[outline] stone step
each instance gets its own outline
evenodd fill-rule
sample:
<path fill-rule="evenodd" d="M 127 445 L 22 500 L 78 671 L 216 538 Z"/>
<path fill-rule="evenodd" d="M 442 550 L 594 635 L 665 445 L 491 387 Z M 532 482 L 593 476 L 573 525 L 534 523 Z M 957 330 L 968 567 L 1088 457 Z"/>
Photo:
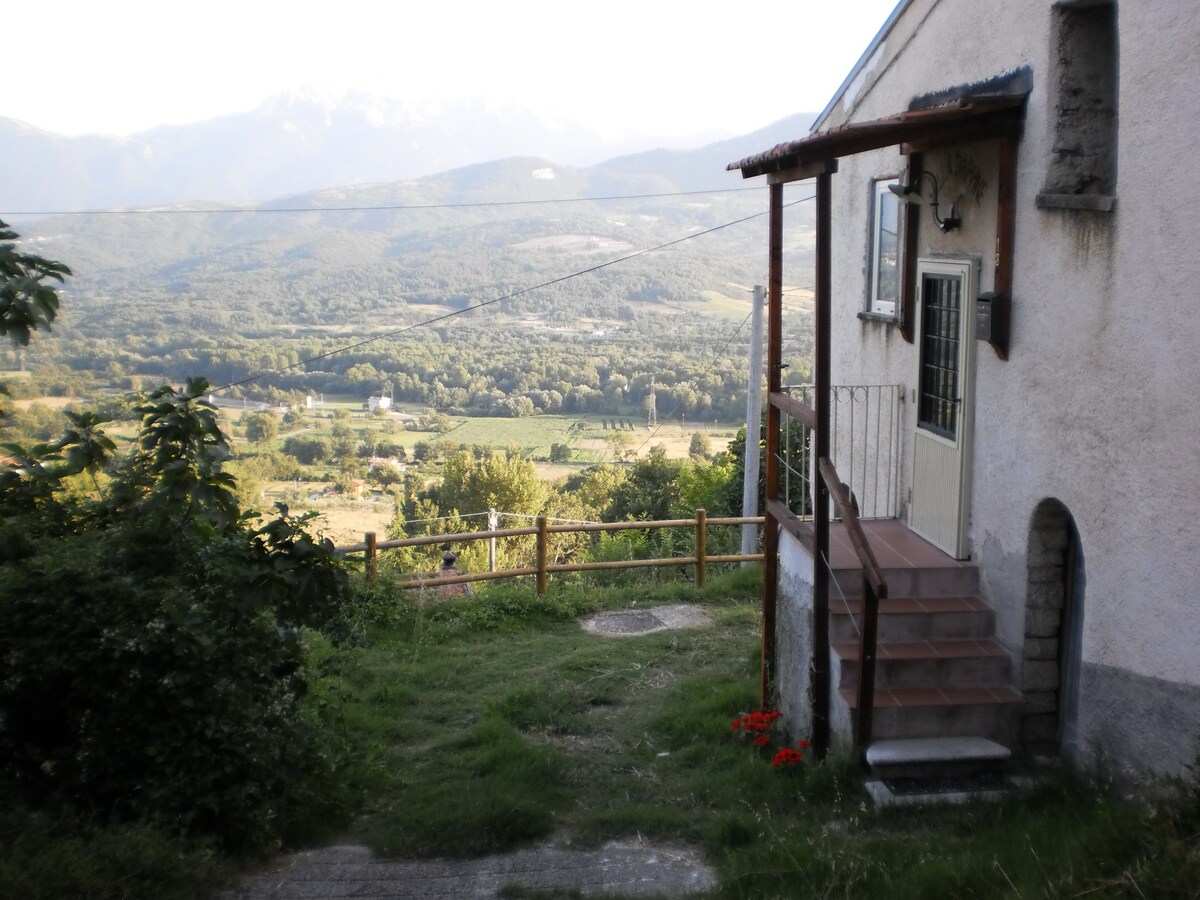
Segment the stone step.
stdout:
<path fill-rule="evenodd" d="M 881 643 L 949 639 L 985 639 L 993 637 L 995 628 L 994 610 L 973 595 L 942 597 L 894 596 L 879 602 L 878 639 Z M 830 602 L 830 643 L 857 642 L 862 614 L 862 598 L 843 599 L 837 596 Z"/>
<path fill-rule="evenodd" d="M 1012 755 L 1007 747 L 986 738 L 974 735 L 951 737 L 926 737 L 875 741 L 867 748 L 866 761 L 872 774 L 882 778 L 945 780 L 971 777 L 985 773 L 1000 773 Z"/>
<path fill-rule="evenodd" d="M 1018 736 L 1019 716 L 1022 700 L 1020 693 L 1008 686 L 954 687 L 916 689 L 900 688 L 875 690 L 872 732 L 873 741 L 905 738 L 979 736 L 1005 746 L 1015 746 Z M 838 692 L 852 734 L 857 708 L 857 690 L 840 686 Z"/>
<path fill-rule="evenodd" d="M 1011 656 L 1003 646 L 991 638 L 983 639 L 943 640 L 879 643 L 877 649 L 875 679 L 876 689 L 1007 686 L 1011 680 Z M 857 688 L 860 671 L 860 645 L 857 641 L 832 644 L 833 664 L 840 666 L 838 686 L 845 688 Z"/>

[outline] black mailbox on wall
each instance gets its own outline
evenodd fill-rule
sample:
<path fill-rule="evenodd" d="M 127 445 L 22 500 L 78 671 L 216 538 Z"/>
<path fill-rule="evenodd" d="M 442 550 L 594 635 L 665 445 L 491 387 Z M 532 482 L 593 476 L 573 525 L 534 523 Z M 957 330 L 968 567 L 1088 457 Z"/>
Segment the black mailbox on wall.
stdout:
<path fill-rule="evenodd" d="M 976 301 L 975 310 L 976 319 L 975 328 L 976 340 L 990 342 L 1002 359 L 1007 359 L 1011 304 L 1007 296 L 994 292 L 985 292 L 980 294 Z"/>

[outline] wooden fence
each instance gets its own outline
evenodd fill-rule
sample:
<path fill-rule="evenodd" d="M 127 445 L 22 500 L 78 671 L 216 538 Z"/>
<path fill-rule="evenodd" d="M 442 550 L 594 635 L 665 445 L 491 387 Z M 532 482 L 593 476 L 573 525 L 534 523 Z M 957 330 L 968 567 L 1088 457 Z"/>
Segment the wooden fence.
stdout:
<path fill-rule="evenodd" d="M 538 595 L 545 594 L 549 575 L 555 573 L 671 566 L 694 566 L 696 586 L 704 586 L 708 564 L 763 560 L 763 554 L 741 554 L 709 555 L 707 551 L 707 529 L 712 526 L 762 525 L 764 517 L 741 517 L 707 518 L 705 510 L 698 509 L 693 519 L 592 523 L 550 524 L 546 516 L 538 517 L 534 526 L 378 541 L 374 532 L 365 533 L 364 542 L 335 548 L 340 554 L 365 553 L 366 572 L 369 582 L 378 578 L 378 555 L 380 551 L 395 548 L 473 541 L 516 536 L 536 535 L 534 566 L 502 570 L 413 579 L 399 584 L 403 588 L 421 588 L 534 575 Z M 548 562 L 548 544 L 550 534 L 600 532 L 659 528 L 691 528 L 695 534 L 695 555 L 686 557 L 552 564 Z"/>

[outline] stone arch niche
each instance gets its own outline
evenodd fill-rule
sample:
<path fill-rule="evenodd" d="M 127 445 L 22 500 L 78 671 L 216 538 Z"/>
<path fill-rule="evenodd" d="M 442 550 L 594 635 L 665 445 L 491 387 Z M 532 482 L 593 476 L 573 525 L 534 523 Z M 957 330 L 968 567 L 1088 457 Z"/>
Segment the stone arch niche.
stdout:
<path fill-rule="evenodd" d="M 1029 529 L 1025 629 L 1023 652 L 1023 689 L 1025 701 L 1021 726 L 1021 748 L 1032 754 L 1065 757 L 1073 761 L 1078 758 L 1079 746 L 1077 731 L 1085 569 L 1080 537 L 1073 518 L 1066 506 L 1056 499 L 1046 499 L 1037 504 Z"/>

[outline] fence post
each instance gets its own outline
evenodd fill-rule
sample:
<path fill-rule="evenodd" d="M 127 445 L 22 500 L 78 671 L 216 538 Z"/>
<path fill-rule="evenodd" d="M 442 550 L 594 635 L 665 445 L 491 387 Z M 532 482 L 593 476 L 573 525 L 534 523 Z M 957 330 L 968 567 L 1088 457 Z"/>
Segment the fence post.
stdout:
<path fill-rule="evenodd" d="M 696 587 L 701 588 L 705 585 L 706 571 L 706 509 L 696 509 Z"/>
<path fill-rule="evenodd" d="M 497 564 L 497 538 L 493 535 L 489 540 L 489 572 L 495 572 Z M 488 509 L 488 531 L 496 531 L 499 526 L 498 514 L 496 509 L 493 507 Z"/>
<path fill-rule="evenodd" d="M 537 518 L 536 569 L 536 591 L 539 596 L 545 595 L 547 588 L 548 524 L 546 516 L 540 514 Z"/>
<path fill-rule="evenodd" d="M 377 544 L 375 532 L 366 532 L 364 536 L 366 549 L 365 551 L 366 563 L 366 575 L 369 583 L 374 583 L 377 579 Z"/>

